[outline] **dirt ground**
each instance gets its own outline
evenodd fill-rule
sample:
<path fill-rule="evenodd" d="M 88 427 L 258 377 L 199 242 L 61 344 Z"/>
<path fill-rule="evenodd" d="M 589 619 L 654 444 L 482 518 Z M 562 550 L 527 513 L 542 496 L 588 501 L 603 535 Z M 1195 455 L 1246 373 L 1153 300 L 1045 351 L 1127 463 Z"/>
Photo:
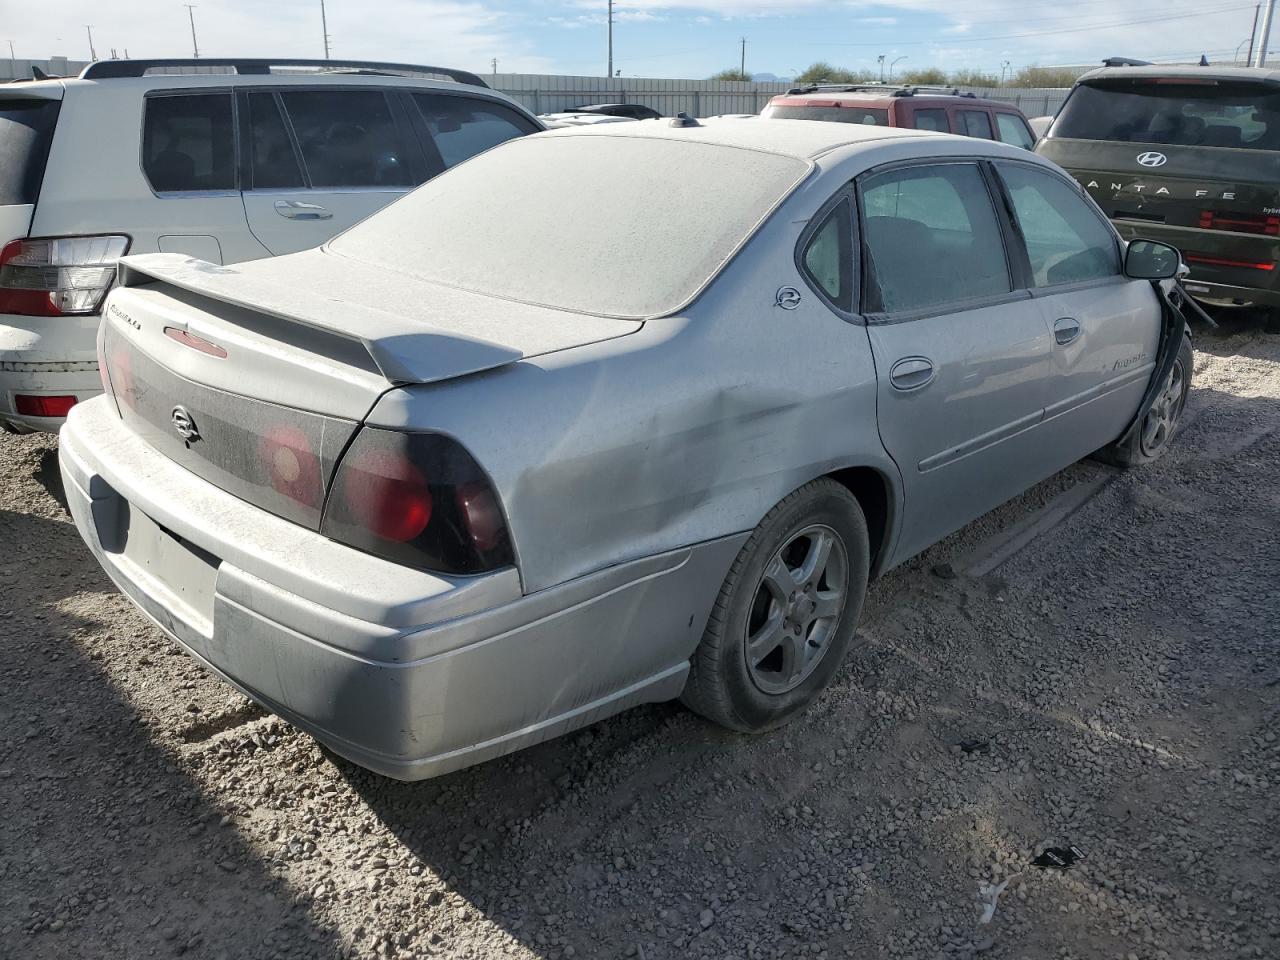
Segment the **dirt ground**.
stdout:
<path fill-rule="evenodd" d="M 54 439 L 0 436 L 0 958 L 266 957 L 767 958 L 1275 958 L 1280 956 L 1280 352 L 1280 337 L 1248 329 L 1200 340 L 1186 429 L 1163 461 L 1130 473 L 1081 462 L 872 585 L 857 649 L 826 696 L 788 728 L 756 739 L 723 732 L 673 704 L 636 710 L 568 737 L 449 777 L 409 786 L 378 778 L 334 757 L 201 671 L 112 589 L 60 508 Z M 1027 527 L 1041 508 L 1096 481 L 1100 489 L 1084 505 L 987 573 L 994 536 Z M 1043 848 L 1073 845 L 1085 856 L 1064 870 L 1031 865 Z M 979 923 L 982 889 L 1007 881 L 990 923 Z"/>

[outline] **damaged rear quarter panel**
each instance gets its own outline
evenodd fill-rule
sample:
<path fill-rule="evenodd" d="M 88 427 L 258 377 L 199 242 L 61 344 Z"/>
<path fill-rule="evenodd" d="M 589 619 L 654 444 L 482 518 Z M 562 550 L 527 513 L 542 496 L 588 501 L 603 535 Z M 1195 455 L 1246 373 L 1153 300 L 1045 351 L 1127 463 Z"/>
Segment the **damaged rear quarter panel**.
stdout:
<path fill-rule="evenodd" d="M 774 504 L 811 479 L 852 464 L 876 467 L 897 487 L 896 470 L 883 449 L 876 428 L 876 380 L 865 328 L 838 317 L 803 283 L 791 252 L 808 217 L 826 197 L 810 192 L 785 204 L 774 222 L 749 243 L 702 297 L 679 316 L 648 321 L 632 335 L 523 360 L 503 368 L 445 383 L 393 390 L 379 402 L 368 422 L 399 429 L 435 430 L 459 438 L 493 478 L 507 512 L 525 592 L 534 592 L 616 563 L 750 530 Z M 775 307 L 776 290 L 786 284 L 803 291 L 801 305 L 793 311 Z"/>

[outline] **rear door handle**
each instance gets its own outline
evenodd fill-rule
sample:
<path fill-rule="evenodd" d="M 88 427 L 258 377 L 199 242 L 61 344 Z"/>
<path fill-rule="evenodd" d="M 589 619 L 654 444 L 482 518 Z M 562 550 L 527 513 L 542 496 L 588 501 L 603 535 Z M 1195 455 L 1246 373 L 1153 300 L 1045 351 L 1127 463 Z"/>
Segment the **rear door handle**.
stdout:
<path fill-rule="evenodd" d="M 925 387 L 935 378 L 935 368 L 931 361 L 923 357 L 916 356 L 899 359 L 890 369 L 890 383 L 896 389 L 904 391 L 916 390 Z"/>
<path fill-rule="evenodd" d="M 1054 322 L 1054 338 L 1058 345 L 1068 345 L 1080 335 L 1082 328 L 1078 320 L 1068 317 L 1063 317 Z"/>
<path fill-rule="evenodd" d="M 325 220 L 333 218 L 332 212 L 320 205 L 301 201 L 287 200 L 278 200 L 273 203 L 276 213 L 283 217 L 298 220 Z"/>

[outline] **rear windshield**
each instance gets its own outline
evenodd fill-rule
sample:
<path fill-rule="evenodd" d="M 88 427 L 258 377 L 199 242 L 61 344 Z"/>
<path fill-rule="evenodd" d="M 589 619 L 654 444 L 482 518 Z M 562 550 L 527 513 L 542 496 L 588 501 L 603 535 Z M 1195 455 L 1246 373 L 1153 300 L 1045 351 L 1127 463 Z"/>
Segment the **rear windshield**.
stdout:
<path fill-rule="evenodd" d="M 810 105 L 779 105 L 767 105 L 762 114 L 765 118 L 815 120 L 885 126 L 889 126 L 888 109 L 860 107 L 856 106 Z"/>
<path fill-rule="evenodd" d="M 776 205 L 808 172 L 809 164 L 793 157 L 684 140 L 581 134 L 516 138 L 449 170 L 330 242 L 330 251 L 418 278 L 497 297 L 584 313 L 625 318 L 660 316 L 682 307 L 717 272 Z"/>
<path fill-rule="evenodd" d="M 23 98 L 0 99 L 0 205 L 34 204 L 37 199 L 61 101 Z"/>
<path fill-rule="evenodd" d="M 1280 90 L 1256 84 L 1186 84 L 1152 81 L 1080 85 L 1070 96 L 1052 130 L 1053 137 L 1122 142 L 1275 150 L 1280 149 Z"/>

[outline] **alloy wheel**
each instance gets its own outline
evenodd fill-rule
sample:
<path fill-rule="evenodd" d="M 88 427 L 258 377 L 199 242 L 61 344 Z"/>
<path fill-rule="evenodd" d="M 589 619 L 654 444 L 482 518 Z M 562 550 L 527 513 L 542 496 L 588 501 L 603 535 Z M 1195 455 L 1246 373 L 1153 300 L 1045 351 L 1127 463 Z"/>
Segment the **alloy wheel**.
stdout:
<path fill-rule="evenodd" d="M 779 548 L 766 566 L 754 593 L 744 636 L 747 666 L 753 683 L 763 692 L 776 695 L 786 693 L 800 685 L 819 663 L 840 623 L 847 592 L 848 563 L 845 545 L 836 530 L 818 523 L 798 531 Z"/>
<path fill-rule="evenodd" d="M 1177 359 L 1164 385 L 1143 420 L 1141 436 L 1142 452 L 1148 456 L 1153 456 L 1165 446 L 1171 437 L 1182 411 L 1184 386 L 1183 360 Z"/>

